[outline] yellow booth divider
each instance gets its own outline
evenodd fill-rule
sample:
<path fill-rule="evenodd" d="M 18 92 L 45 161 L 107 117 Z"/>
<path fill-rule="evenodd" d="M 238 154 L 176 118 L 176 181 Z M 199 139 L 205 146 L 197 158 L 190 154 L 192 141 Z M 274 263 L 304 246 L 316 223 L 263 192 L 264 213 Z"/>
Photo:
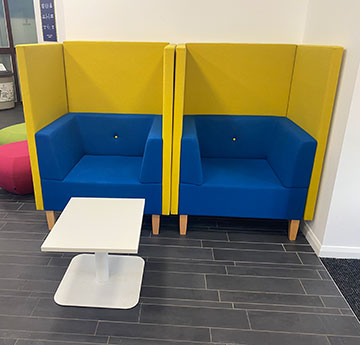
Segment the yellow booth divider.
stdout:
<path fill-rule="evenodd" d="M 170 208 L 170 184 L 172 133 L 172 120 L 175 46 L 164 43 L 120 42 L 64 42 L 63 44 L 23 45 L 17 46 L 17 51 L 20 77 L 24 106 L 25 120 L 27 128 L 37 210 L 43 209 L 43 203 L 35 140 L 35 133 L 55 120 L 68 112 L 120 113 L 151 114 L 163 115 L 163 163 L 162 210 L 164 214 L 169 214 Z"/>
<path fill-rule="evenodd" d="M 318 144 L 304 216 L 305 221 L 312 219 L 314 212 L 334 100 L 343 51 L 342 47 L 316 46 L 305 46 L 270 44 L 195 44 L 177 45 L 176 55 L 174 105 L 173 162 L 171 197 L 171 214 L 178 214 L 181 144 L 183 115 L 257 115 L 286 116 L 315 138 Z"/>
<path fill-rule="evenodd" d="M 343 47 L 309 46 L 304 45 L 298 47 L 297 51 L 288 110 L 287 116 L 317 140 L 317 149 L 307 199 L 304 215 L 304 220 L 311 220 L 314 214 L 324 158 L 336 91 L 339 73 L 341 65 L 343 51 Z"/>
<path fill-rule="evenodd" d="M 39 210 L 43 210 L 43 201 L 38 163 L 35 139 L 35 133 L 68 112 L 65 74 L 62 44 L 34 44 L 32 45 L 22 45 L 16 47 L 24 111 L 32 173 L 36 205 Z"/>
<path fill-rule="evenodd" d="M 182 45 L 177 45 L 176 50 L 175 79 L 174 102 L 174 113 L 173 136 L 172 170 L 171 193 L 171 214 L 178 214 L 179 192 L 180 170 L 181 139 L 183 122 L 184 104 L 185 83 L 186 67 L 186 47 L 183 43 Z"/>
<path fill-rule="evenodd" d="M 163 80 L 163 85 L 164 89 L 163 94 L 163 146 L 163 168 L 162 187 L 163 185 L 162 194 L 162 213 L 166 215 L 170 214 L 171 192 L 171 178 L 172 156 L 172 143 L 173 121 L 173 112 L 174 90 L 174 74 L 175 64 L 174 62 L 176 45 L 169 45 L 164 49 Z"/>

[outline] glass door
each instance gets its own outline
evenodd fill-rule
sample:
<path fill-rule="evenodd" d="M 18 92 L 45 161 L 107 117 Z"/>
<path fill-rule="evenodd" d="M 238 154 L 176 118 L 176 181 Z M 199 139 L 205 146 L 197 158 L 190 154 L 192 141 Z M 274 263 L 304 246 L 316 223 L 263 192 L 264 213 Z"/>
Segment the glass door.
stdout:
<path fill-rule="evenodd" d="M 5 69 L 13 74 L 16 96 L 19 101 L 20 97 L 20 93 L 16 61 L 15 48 L 15 44 L 33 43 L 37 42 L 34 11 L 33 0 L 0 0 L 0 62 L 5 68 Z"/>

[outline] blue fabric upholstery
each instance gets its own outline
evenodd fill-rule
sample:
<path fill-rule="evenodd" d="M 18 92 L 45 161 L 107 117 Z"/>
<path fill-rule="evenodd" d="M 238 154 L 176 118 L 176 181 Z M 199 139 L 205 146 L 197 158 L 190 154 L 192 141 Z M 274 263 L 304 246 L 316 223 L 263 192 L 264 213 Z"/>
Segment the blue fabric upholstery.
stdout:
<path fill-rule="evenodd" d="M 183 133 L 181 143 L 180 175 L 180 183 L 191 183 L 199 185 L 203 184 L 203 179 L 202 166 L 201 162 L 199 145 L 195 121 L 192 117 L 187 117 L 183 124 Z"/>
<path fill-rule="evenodd" d="M 202 158 L 204 178 L 204 183 L 200 186 L 184 183 L 180 185 L 179 213 L 184 214 L 238 217 L 257 218 L 292 219 L 301 219 L 304 209 L 307 192 L 307 188 L 287 188 L 283 186 L 265 159 L 209 158 Z"/>
<path fill-rule="evenodd" d="M 84 113 L 76 113 L 75 115 L 78 122 L 81 134 L 84 150 L 86 154 L 95 155 L 116 155 L 143 156 L 145 146 L 150 129 L 156 115 L 126 114 L 106 114 Z"/>
<path fill-rule="evenodd" d="M 162 117 L 157 115 L 106 114 L 84 113 L 68 113 L 36 133 L 36 140 L 44 204 L 44 208 L 48 210 L 62 210 L 71 197 L 108 197 L 145 198 L 145 213 L 161 214 L 162 142 Z"/>
<path fill-rule="evenodd" d="M 162 118 L 160 117 L 155 118 L 146 142 L 144 155 L 141 168 L 140 181 L 143 183 L 161 183 L 162 179 L 162 150 L 163 146 L 162 137 Z"/>
<path fill-rule="evenodd" d="M 286 118 L 282 118 L 281 121 L 278 121 L 274 129 L 268 148 L 267 158 L 269 163 L 285 187 L 308 188 L 310 181 L 317 144 L 316 140 L 291 121 Z"/>
<path fill-rule="evenodd" d="M 40 174 L 41 179 L 47 179 L 62 180 L 79 160 L 83 156 L 84 152 L 78 124 L 73 115 L 64 115 L 52 123 L 41 130 L 35 135 Z"/>
<path fill-rule="evenodd" d="M 179 213 L 185 214 L 284 219 L 301 219 L 303 215 L 316 147 L 316 142 L 313 138 L 287 118 L 281 117 L 263 116 L 189 115 L 184 117 L 184 130 L 181 151 L 181 159 Z M 198 178 L 200 171 L 203 175 L 203 181 Z"/>
<path fill-rule="evenodd" d="M 113 197 L 136 198 L 145 198 L 145 213 L 152 214 L 161 214 L 161 184 L 141 184 L 139 181 L 140 170 L 142 162 L 142 157 L 136 157 L 96 155 L 85 155 L 66 177 L 63 181 L 50 180 L 42 179 L 42 185 L 45 209 L 52 210 L 62 210 L 65 206 L 71 197 Z"/>
<path fill-rule="evenodd" d="M 201 155 L 202 157 L 233 158 L 266 158 L 268 141 L 276 121 L 279 117 L 265 116 L 246 116 L 224 115 L 205 115 L 189 116 L 184 116 L 184 124 L 192 118 L 195 120 L 197 129 Z"/>

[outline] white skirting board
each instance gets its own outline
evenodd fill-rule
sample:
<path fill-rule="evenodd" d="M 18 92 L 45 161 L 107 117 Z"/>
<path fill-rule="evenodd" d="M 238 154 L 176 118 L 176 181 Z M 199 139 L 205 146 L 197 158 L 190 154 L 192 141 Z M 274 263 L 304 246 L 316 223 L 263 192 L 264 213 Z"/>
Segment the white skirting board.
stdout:
<path fill-rule="evenodd" d="M 302 231 L 315 252 L 319 257 L 337 258 L 342 259 L 340 258 L 355 259 L 360 259 L 360 247 L 354 247 L 334 246 L 330 246 L 322 245 L 318 238 L 306 222 L 303 222 Z"/>

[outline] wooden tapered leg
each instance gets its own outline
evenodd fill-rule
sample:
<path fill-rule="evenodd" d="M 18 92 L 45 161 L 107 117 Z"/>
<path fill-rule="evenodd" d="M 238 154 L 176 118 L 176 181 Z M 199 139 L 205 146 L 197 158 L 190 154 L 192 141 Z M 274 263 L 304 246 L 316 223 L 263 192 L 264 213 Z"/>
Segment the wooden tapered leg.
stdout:
<path fill-rule="evenodd" d="M 289 220 L 288 231 L 288 236 L 289 240 L 293 241 L 296 240 L 297 235 L 300 223 L 300 220 Z"/>
<path fill-rule="evenodd" d="M 160 219 L 160 215 L 152 215 L 152 231 L 153 235 L 158 235 L 159 233 Z"/>
<path fill-rule="evenodd" d="M 46 215 L 48 227 L 49 231 L 50 230 L 52 229 L 55 223 L 55 212 L 53 211 L 46 211 Z"/>
<path fill-rule="evenodd" d="M 187 227 L 188 215 L 180 215 L 179 218 L 180 231 L 180 235 L 186 235 L 187 229 Z"/>

